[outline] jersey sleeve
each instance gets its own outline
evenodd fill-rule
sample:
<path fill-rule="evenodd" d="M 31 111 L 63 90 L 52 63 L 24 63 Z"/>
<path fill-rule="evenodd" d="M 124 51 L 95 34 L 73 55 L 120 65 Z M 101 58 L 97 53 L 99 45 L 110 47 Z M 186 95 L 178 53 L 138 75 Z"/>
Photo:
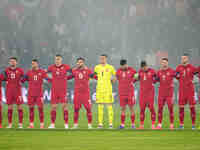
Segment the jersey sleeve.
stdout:
<path fill-rule="evenodd" d="M 0 76 L 0 80 L 3 81 L 4 80 L 4 76 L 1 72 Z"/>
<path fill-rule="evenodd" d="M 74 76 L 75 72 L 74 74 L 75 70 L 73 69 L 71 69 L 71 74 L 69 75 L 67 75 L 67 80 L 70 80 L 74 78 Z"/>
<path fill-rule="evenodd" d="M 116 76 L 114 75 L 116 75 L 116 71 L 114 67 L 112 65 L 111 67 L 111 71 L 112 75 Z"/>
<path fill-rule="evenodd" d="M 116 73 L 116 77 L 119 81 L 119 68 Z"/>
<path fill-rule="evenodd" d="M 160 80 L 160 73 L 159 69 L 156 73 L 156 82 L 159 82 Z"/>
<path fill-rule="evenodd" d="M 178 66 L 175 71 L 175 77 L 178 81 L 180 77 L 180 67 Z"/>
<path fill-rule="evenodd" d="M 193 74 L 196 74 L 194 75 L 198 74 L 198 67 L 193 66 L 193 70 L 192 68 L 193 72 Z"/>
<path fill-rule="evenodd" d="M 49 66 L 47 70 L 47 72 L 52 72 L 52 66 Z"/>
<path fill-rule="evenodd" d="M 20 69 L 21 75 L 21 79 L 23 79 L 25 74 L 24 75 L 24 70 L 22 69 Z"/>
<path fill-rule="evenodd" d="M 153 83 L 156 83 L 157 81 L 157 75 L 155 70 L 153 68 L 152 71 L 152 75 L 153 73 L 152 79 L 153 77 Z"/>
<path fill-rule="evenodd" d="M 99 74 L 98 73 L 99 69 L 98 71 L 98 66 L 95 66 L 94 71 L 95 74 Z"/>
<path fill-rule="evenodd" d="M 200 80 L 200 65 L 198 68 L 198 76 Z"/>

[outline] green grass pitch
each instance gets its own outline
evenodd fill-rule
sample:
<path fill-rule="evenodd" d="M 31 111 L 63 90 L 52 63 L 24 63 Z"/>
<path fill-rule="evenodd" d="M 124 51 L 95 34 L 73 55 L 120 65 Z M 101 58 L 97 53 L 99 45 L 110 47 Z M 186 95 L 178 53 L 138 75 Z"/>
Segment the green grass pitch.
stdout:
<path fill-rule="evenodd" d="M 191 129 L 191 124 L 189 108 L 186 106 L 185 121 L 185 130 L 176 130 L 172 131 L 168 130 L 169 126 L 169 121 L 168 112 L 166 108 L 165 108 L 163 124 L 166 129 L 161 131 L 155 130 L 154 131 L 150 130 L 151 124 L 150 118 L 150 114 L 148 110 L 146 112 L 146 117 L 145 126 L 146 130 L 133 130 L 129 129 L 130 125 L 129 113 L 127 111 L 127 120 L 126 122 L 128 130 L 97 130 L 99 129 L 91 130 L 87 130 L 87 120 L 85 110 L 82 109 L 80 112 L 80 118 L 79 123 L 81 128 L 77 130 L 64 130 L 64 124 L 62 112 L 60 105 L 58 109 L 57 116 L 56 125 L 57 129 L 53 130 L 47 130 L 49 129 L 42 130 L 38 129 L 39 127 L 38 112 L 35 112 L 35 125 L 36 129 L 26 129 L 29 123 L 28 120 L 28 109 L 29 108 L 25 107 L 24 119 L 24 129 L 0 129 L 0 150 L 38 150 L 42 149 L 53 150 L 110 150 L 135 150 L 133 149 L 142 150 L 179 150 L 200 150 L 200 131 L 197 130 L 193 131 Z M 114 107 L 114 127 L 117 128 L 120 124 L 120 109 L 117 103 Z M 46 104 L 45 107 L 45 127 L 47 128 L 50 123 L 50 105 Z M 95 129 L 97 126 L 97 109 L 96 105 L 93 105 L 93 125 Z M 7 108 L 4 104 L 3 118 L 4 116 L 3 125 L 5 128 L 7 125 Z M 72 105 L 69 106 L 70 112 L 69 124 L 71 128 L 73 124 L 73 112 Z M 139 127 L 139 110 L 138 106 L 135 107 L 136 113 L 136 126 Z M 178 110 L 176 105 L 175 108 L 175 127 L 178 128 Z M 200 123 L 200 110 L 197 105 L 197 127 Z M 14 117 L 14 127 L 17 127 L 17 113 L 15 110 Z M 105 119 L 107 123 L 107 112 L 105 109 Z M 109 125 L 105 122 L 105 128 Z"/>

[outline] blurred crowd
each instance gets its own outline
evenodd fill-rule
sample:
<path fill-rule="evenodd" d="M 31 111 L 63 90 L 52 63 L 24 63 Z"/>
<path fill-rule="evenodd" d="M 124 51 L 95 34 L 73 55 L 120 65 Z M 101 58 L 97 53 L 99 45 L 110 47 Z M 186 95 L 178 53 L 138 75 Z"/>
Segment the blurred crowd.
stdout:
<path fill-rule="evenodd" d="M 0 0 L 0 68 L 4 68 L 7 64 L 7 58 L 11 56 L 16 56 L 20 59 L 20 63 L 24 68 L 28 68 L 32 58 L 39 58 L 41 65 L 45 67 L 53 62 L 53 56 L 58 53 L 63 54 L 65 63 L 74 64 L 75 59 L 80 56 L 86 57 L 88 65 L 92 68 L 97 62 L 97 56 L 102 53 L 107 53 L 110 57 L 110 62 L 116 66 L 119 66 L 119 59 L 124 58 L 130 59 L 129 63 L 137 68 L 141 60 L 146 59 L 149 64 L 155 68 L 159 67 L 159 61 L 161 57 L 169 57 L 170 63 L 174 68 L 179 62 L 179 57 L 182 53 L 187 52 L 191 55 L 191 60 L 194 65 L 200 64 L 200 25 L 200 0 L 66 0 Z"/>

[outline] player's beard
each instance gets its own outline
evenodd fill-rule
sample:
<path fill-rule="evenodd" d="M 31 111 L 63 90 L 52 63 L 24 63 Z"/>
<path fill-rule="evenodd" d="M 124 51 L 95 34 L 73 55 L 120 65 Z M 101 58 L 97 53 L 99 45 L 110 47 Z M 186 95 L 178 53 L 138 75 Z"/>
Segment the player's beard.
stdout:
<path fill-rule="evenodd" d="M 188 62 L 184 62 L 181 64 L 186 65 L 188 64 Z"/>
<path fill-rule="evenodd" d="M 10 65 L 11 68 L 15 69 L 16 67 L 16 65 Z"/>
<path fill-rule="evenodd" d="M 165 70 L 169 67 L 167 66 L 163 66 L 162 69 Z"/>

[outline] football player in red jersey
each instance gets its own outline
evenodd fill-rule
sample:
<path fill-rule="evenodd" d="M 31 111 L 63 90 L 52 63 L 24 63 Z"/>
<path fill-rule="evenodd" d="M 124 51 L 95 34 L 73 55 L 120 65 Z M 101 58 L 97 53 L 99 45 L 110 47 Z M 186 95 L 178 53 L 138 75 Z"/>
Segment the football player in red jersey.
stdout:
<path fill-rule="evenodd" d="M 170 129 L 174 129 L 174 117 L 173 106 L 174 102 L 173 98 L 174 90 L 174 81 L 173 83 L 175 76 L 176 78 L 176 74 L 175 70 L 174 70 L 168 66 L 168 58 L 162 58 L 161 61 L 161 68 L 158 70 L 157 75 L 157 82 L 159 82 L 159 86 L 158 103 L 158 124 L 157 129 L 162 129 L 163 110 L 164 107 L 166 103 L 167 103 L 170 116 Z"/>
<path fill-rule="evenodd" d="M 80 57 L 80 58 L 77 59 L 77 64 L 75 68 L 73 69 L 72 70 L 72 74 L 71 78 L 74 78 L 75 83 L 74 84 L 74 125 L 73 129 L 74 129 L 78 128 L 79 110 L 80 110 L 82 105 L 83 105 L 87 112 L 88 124 L 88 129 L 91 129 L 92 127 L 92 112 L 91 108 L 92 105 L 90 97 L 90 89 L 89 82 L 90 78 L 94 78 L 94 74 L 85 64 L 85 59 Z M 67 78 L 70 79 L 70 77 Z"/>
<path fill-rule="evenodd" d="M 34 106 L 37 105 L 38 107 L 40 123 L 40 128 L 44 128 L 44 120 L 43 103 L 43 83 L 44 79 L 48 79 L 46 71 L 40 68 L 39 67 L 39 63 L 37 59 L 33 59 L 32 62 L 32 68 L 29 70 L 27 72 L 25 76 L 24 81 L 28 81 L 28 96 L 29 114 L 29 119 L 30 123 L 29 128 L 34 128 Z"/>
<path fill-rule="evenodd" d="M 141 70 L 140 68 L 138 78 L 140 82 L 140 92 L 139 96 L 140 102 L 140 125 L 139 129 L 144 129 L 144 125 L 145 113 L 146 107 L 149 107 L 151 114 L 152 125 L 152 129 L 155 129 L 155 125 L 156 115 L 154 106 L 154 102 L 155 90 L 154 84 L 156 81 L 156 74 L 155 70 L 147 66 L 147 65 L 146 61 L 142 61 L 141 64 Z"/>
<path fill-rule="evenodd" d="M 51 81 L 52 85 L 51 92 L 51 126 L 50 124 L 49 128 L 55 128 L 56 112 L 57 104 L 61 103 L 62 104 L 64 120 L 65 122 L 65 129 L 68 129 L 68 115 L 67 98 L 67 73 L 70 72 L 71 72 L 71 70 L 70 66 L 62 63 L 63 58 L 62 57 L 62 56 L 58 54 L 58 55 L 55 56 L 55 64 L 52 65 L 48 67 L 48 72 L 51 73 L 52 78 Z"/>
<path fill-rule="evenodd" d="M 135 117 L 134 108 L 133 108 L 135 103 L 134 86 L 135 85 L 133 85 L 135 81 L 134 77 L 137 72 L 136 71 L 134 68 L 128 66 L 127 61 L 128 60 L 122 59 L 120 62 L 120 66 L 121 66 L 117 71 L 116 75 L 118 82 L 118 89 L 120 102 L 121 110 L 121 122 L 120 129 L 123 129 L 125 126 L 126 108 L 127 104 L 128 105 L 131 113 L 131 120 L 132 128 L 135 129 Z"/>
<path fill-rule="evenodd" d="M 179 109 L 180 129 L 184 129 L 184 106 L 189 103 L 191 116 L 192 122 L 192 129 L 195 129 L 196 112 L 195 107 L 196 102 L 195 99 L 195 90 L 193 82 L 194 75 L 197 73 L 197 68 L 193 66 L 193 65 L 189 63 L 189 56 L 188 54 L 184 54 L 181 58 L 181 63 L 176 69 L 176 71 L 178 75 L 177 79 L 179 80 Z"/>
<path fill-rule="evenodd" d="M 18 61 L 16 57 L 11 57 L 9 60 L 9 62 L 10 66 L 5 69 L 6 90 L 6 102 L 8 105 L 8 122 L 9 124 L 7 128 L 12 128 L 12 122 L 13 108 L 13 104 L 17 104 L 19 120 L 19 128 L 23 128 L 23 124 L 22 126 L 23 120 L 23 110 L 22 103 L 23 105 L 22 90 L 22 85 L 21 85 L 23 77 L 24 77 L 24 72 L 22 68 L 17 67 Z"/>

